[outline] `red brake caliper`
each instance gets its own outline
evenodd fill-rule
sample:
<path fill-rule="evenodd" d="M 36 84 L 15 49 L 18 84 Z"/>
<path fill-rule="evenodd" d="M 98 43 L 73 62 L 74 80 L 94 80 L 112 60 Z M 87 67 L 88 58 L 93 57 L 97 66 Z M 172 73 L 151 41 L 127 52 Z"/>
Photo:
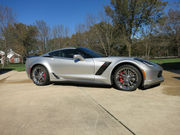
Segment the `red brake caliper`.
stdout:
<path fill-rule="evenodd" d="M 123 85 L 124 82 L 123 81 L 122 73 L 124 72 L 121 72 L 120 75 L 120 81 Z"/>
<path fill-rule="evenodd" d="M 46 74 L 44 73 L 43 75 L 45 79 Z"/>

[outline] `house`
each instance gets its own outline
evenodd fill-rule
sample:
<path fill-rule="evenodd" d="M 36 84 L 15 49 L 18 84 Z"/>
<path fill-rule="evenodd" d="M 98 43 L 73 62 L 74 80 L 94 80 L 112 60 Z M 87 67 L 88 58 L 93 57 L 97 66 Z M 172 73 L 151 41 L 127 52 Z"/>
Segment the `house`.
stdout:
<path fill-rule="evenodd" d="M 5 54 L 5 52 L 1 51 L 0 52 L 0 57 L 4 56 Z"/>
<path fill-rule="evenodd" d="M 8 61 L 11 63 L 21 63 L 22 61 L 22 56 L 16 53 L 15 53 L 11 48 L 7 54 Z"/>
<path fill-rule="evenodd" d="M 5 52 L 1 51 L 0 52 L 0 64 L 3 64 L 4 62 Z"/>

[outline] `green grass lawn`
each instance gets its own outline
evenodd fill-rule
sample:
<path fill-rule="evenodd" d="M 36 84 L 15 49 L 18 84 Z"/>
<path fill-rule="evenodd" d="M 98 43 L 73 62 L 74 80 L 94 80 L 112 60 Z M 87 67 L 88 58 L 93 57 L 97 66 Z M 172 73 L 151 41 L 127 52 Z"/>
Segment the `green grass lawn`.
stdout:
<path fill-rule="evenodd" d="M 5 65 L 4 69 L 10 69 L 18 71 L 25 71 L 25 64 L 7 64 L 9 65 Z"/>
<path fill-rule="evenodd" d="M 169 63 L 176 63 L 180 62 L 180 58 L 174 58 L 172 59 L 153 59 L 149 61 L 151 61 L 158 64 Z"/>
<path fill-rule="evenodd" d="M 153 59 L 149 61 L 151 61 L 158 64 L 162 67 L 163 67 L 164 70 L 180 70 L 180 58 L 175 58 L 171 59 Z"/>

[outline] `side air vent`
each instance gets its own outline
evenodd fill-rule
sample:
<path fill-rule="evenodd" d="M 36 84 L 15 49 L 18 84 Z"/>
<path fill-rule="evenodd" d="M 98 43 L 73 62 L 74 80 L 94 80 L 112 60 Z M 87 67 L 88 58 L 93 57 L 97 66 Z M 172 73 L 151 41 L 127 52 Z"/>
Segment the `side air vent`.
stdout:
<path fill-rule="evenodd" d="M 56 79 L 61 79 L 54 73 L 52 73 Z"/>
<path fill-rule="evenodd" d="M 112 62 L 105 62 L 99 69 L 96 73 L 95 75 L 99 75 L 103 74 L 103 73 L 111 63 Z"/>

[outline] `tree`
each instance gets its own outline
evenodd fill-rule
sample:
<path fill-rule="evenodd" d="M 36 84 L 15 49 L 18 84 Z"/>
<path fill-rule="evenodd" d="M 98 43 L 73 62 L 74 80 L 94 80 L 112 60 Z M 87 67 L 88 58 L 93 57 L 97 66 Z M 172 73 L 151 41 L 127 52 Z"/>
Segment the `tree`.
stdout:
<path fill-rule="evenodd" d="M 103 49 L 103 53 L 107 56 L 111 55 L 111 52 L 113 48 L 112 49 L 113 45 L 112 47 L 113 43 L 112 45 L 113 34 L 112 36 L 113 32 L 113 28 L 111 24 L 108 24 L 104 22 L 99 22 L 101 23 L 95 24 L 95 25 L 91 27 L 89 32 L 90 32 L 94 33 L 97 38 L 96 40 L 98 40 L 99 46 L 100 47 Z"/>
<path fill-rule="evenodd" d="M 50 28 L 46 23 L 45 21 L 41 20 L 37 21 L 35 22 L 37 23 L 35 23 L 38 30 L 38 36 L 40 40 L 42 43 L 42 48 L 41 49 L 42 53 L 45 53 L 47 50 L 47 46 L 50 35 Z"/>
<path fill-rule="evenodd" d="M 37 41 L 36 39 L 37 35 L 37 31 L 38 32 L 36 27 L 32 25 L 27 26 L 27 25 L 20 23 L 16 23 L 12 26 L 11 27 L 11 31 L 13 34 L 14 39 L 12 44 L 14 45 L 11 48 L 13 49 L 20 54 L 23 58 L 27 56 L 29 56 L 29 54 L 31 51 L 35 51 L 34 46 Z"/>
<path fill-rule="evenodd" d="M 169 43 L 168 48 L 167 47 L 168 51 L 167 49 L 168 53 L 170 50 L 175 51 L 174 55 L 176 53 L 176 55 L 180 56 L 180 10 L 176 10 L 170 9 L 168 12 L 167 16 L 164 17 L 160 22 L 158 26 L 157 32 L 159 36 L 160 36 L 167 42 L 165 43 Z M 170 48 L 174 48 L 173 50 Z"/>
<path fill-rule="evenodd" d="M 92 40 L 94 41 L 94 44 L 96 44 L 96 48 L 99 50 L 103 50 L 101 51 L 107 56 L 111 55 L 113 48 L 113 27 L 111 23 L 111 19 L 107 16 L 106 16 L 104 12 L 99 12 L 98 16 L 95 16 L 88 14 L 86 18 L 86 24 L 87 28 L 86 32 L 88 44 L 90 43 L 91 44 Z M 93 46 L 91 45 L 89 45 L 89 46 Z"/>
<path fill-rule="evenodd" d="M 162 0 L 111 0 L 111 5 L 105 7 L 106 14 L 112 18 L 113 24 L 116 30 L 116 34 L 113 36 L 115 36 L 122 39 L 126 45 L 128 49 L 129 56 L 131 56 L 131 52 L 132 42 L 133 37 L 137 35 L 136 34 L 138 30 L 139 29 L 146 26 L 147 25 L 151 22 L 157 22 L 163 14 L 163 10 L 165 7 L 167 3 L 168 2 L 162 2 Z"/>
<path fill-rule="evenodd" d="M 16 23 L 15 22 L 15 14 L 13 13 L 11 8 L 2 6 L 1 4 L 0 6 L 0 33 L 1 37 L 4 37 L 5 38 L 3 34 L 6 30 L 6 27 L 10 24 Z"/>
<path fill-rule="evenodd" d="M 15 21 L 15 15 L 9 7 L 7 7 L 0 5 L 0 37 L 2 38 L 1 49 L 5 51 L 5 52 L 7 56 L 7 50 L 10 49 L 9 47 L 10 43 L 9 45 L 10 39 L 10 31 L 8 30 L 8 26 L 12 25 Z"/>
<path fill-rule="evenodd" d="M 53 27 L 52 31 L 53 37 L 53 47 L 51 46 L 53 48 L 57 48 L 55 49 L 60 48 L 64 47 L 63 39 L 68 37 L 69 31 L 69 29 L 63 25 L 58 25 L 54 27 Z"/>
<path fill-rule="evenodd" d="M 154 31 L 153 30 L 154 25 L 153 24 L 149 24 L 148 26 L 141 28 L 140 32 L 141 36 L 141 37 L 143 40 L 143 44 L 145 47 L 143 53 L 145 50 L 145 58 L 148 59 L 150 58 L 150 54 L 152 47 L 152 45 L 151 45 L 153 41 L 152 40 L 152 36 Z M 142 51 L 141 49 L 140 51 Z"/>

